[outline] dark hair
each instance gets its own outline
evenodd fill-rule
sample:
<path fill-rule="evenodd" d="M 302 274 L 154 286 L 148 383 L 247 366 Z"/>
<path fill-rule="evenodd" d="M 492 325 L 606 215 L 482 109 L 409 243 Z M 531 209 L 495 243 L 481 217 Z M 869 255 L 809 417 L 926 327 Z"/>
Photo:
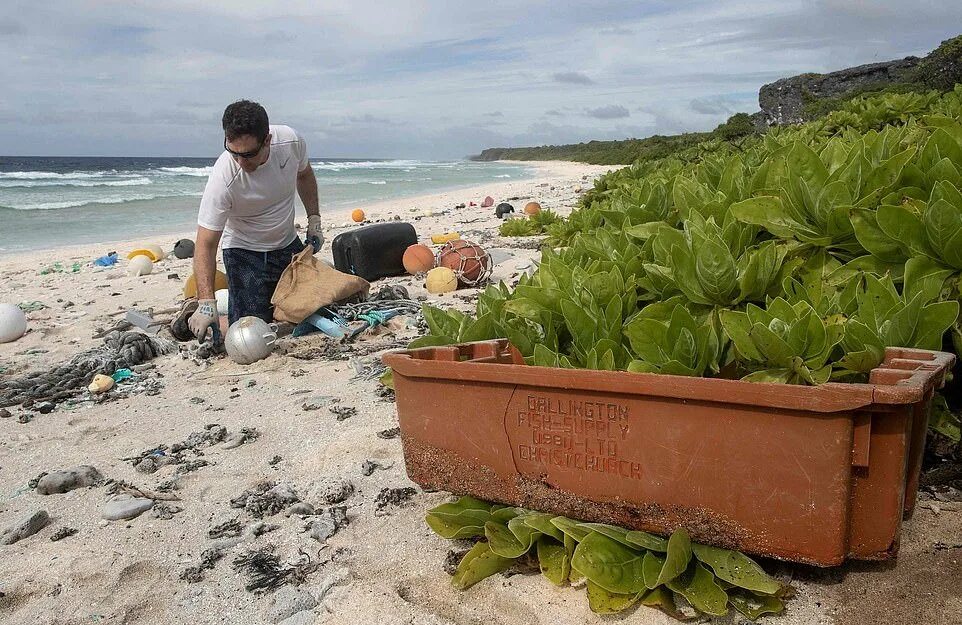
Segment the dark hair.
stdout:
<path fill-rule="evenodd" d="M 239 100 L 226 107 L 222 120 L 223 129 L 227 140 L 232 141 L 244 135 L 250 135 L 262 142 L 269 133 L 269 122 L 266 110 L 258 103 L 246 100 Z"/>

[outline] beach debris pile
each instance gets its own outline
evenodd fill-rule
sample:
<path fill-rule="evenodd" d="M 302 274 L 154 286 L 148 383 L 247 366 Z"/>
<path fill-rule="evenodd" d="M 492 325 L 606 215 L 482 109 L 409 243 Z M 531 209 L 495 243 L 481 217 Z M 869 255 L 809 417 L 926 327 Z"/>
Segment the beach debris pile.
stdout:
<path fill-rule="evenodd" d="M 431 294 L 442 294 L 454 291 L 461 287 L 477 287 L 482 285 L 490 278 L 494 265 L 490 254 L 478 244 L 461 238 L 460 233 L 453 232 L 441 235 L 432 235 L 431 242 L 442 246 L 435 254 L 428 246 L 420 243 L 412 244 L 405 250 L 402 261 L 405 269 L 411 275 L 425 274 L 425 287 Z"/>
<path fill-rule="evenodd" d="M 125 332 L 115 331 L 105 336 L 103 345 L 80 353 L 54 368 L 42 371 L 35 371 L 19 376 L 7 376 L 0 380 L 0 407 L 21 405 L 26 408 L 35 407 L 42 413 L 41 404 L 56 405 L 83 392 L 97 374 L 110 375 L 121 369 L 130 369 L 156 357 L 174 351 L 175 345 L 169 340 L 132 331 Z"/>
<path fill-rule="evenodd" d="M 122 459 L 130 463 L 138 473 L 153 474 L 164 466 L 177 465 L 176 472 L 181 475 L 210 464 L 201 457 L 205 454 L 202 450 L 223 442 L 223 449 L 231 449 L 255 440 L 261 435 L 255 427 L 244 427 L 231 435 L 226 427 L 212 422 L 202 430 L 193 432 L 183 441 L 169 445 L 162 445 L 146 450 L 135 456 Z"/>
<path fill-rule="evenodd" d="M 246 590 L 256 592 L 264 592 L 276 589 L 285 584 L 299 585 L 305 582 L 308 576 L 320 568 L 326 561 L 318 557 L 314 557 L 301 549 L 297 557 L 286 562 L 282 562 L 279 556 L 275 553 L 276 547 L 272 545 L 265 546 L 250 550 L 234 559 L 232 564 L 235 570 L 243 573 L 248 577 L 248 582 L 245 586 Z"/>

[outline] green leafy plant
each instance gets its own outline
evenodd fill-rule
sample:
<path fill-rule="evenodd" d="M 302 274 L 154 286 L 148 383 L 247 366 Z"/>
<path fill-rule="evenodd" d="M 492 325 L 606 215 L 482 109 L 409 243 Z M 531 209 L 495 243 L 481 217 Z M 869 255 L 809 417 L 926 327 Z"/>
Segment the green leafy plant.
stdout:
<path fill-rule="evenodd" d="M 723 342 L 716 316 L 708 312 L 696 319 L 676 297 L 676 301 L 649 305 L 625 325 L 624 332 L 630 343 L 634 358 L 628 365 L 628 371 L 660 373 L 701 377 L 710 372 L 718 372 Z"/>
<path fill-rule="evenodd" d="M 542 574 L 556 586 L 584 581 L 590 609 L 596 613 L 609 614 L 624 611 L 637 603 L 658 609 L 675 618 L 686 620 L 698 615 L 721 616 L 733 609 L 753 620 L 765 613 L 781 613 L 792 590 L 770 576 L 752 559 L 739 552 L 692 542 L 686 530 L 680 527 L 667 539 L 648 533 L 600 523 L 584 523 L 564 517 L 488 503 L 469 497 L 461 497 L 456 501 L 439 505 L 427 513 L 426 521 L 435 532 L 447 539 L 481 538 L 462 558 L 452 578 L 452 585 L 462 590 L 511 567 L 523 559 L 535 560 Z M 678 607 L 687 603 L 686 612 Z"/>
<path fill-rule="evenodd" d="M 938 270 L 926 287 L 925 276 L 909 274 L 914 290 L 899 294 L 890 277 L 879 278 L 869 275 L 865 277 L 864 286 L 857 290 L 855 314 L 845 323 L 844 334 L 841 344 L 846 354 L 839 361 L 842 371 L 867 372 L 882 362 L 885 347 L 893 346 L 936 350 L 941 348 L 943 335 L 955 322 L 959 314 L 959 304 L 956 300 L 930 303 L 939 290 Z"/>
<path fill-rule="evenodd" d="M 843 330 L 841 323 L 826 323 L 807 302 L 799 302 L 793 305 L 781 298 L 776 298 L 764 309 L 750 303 L 745 312 L 726 310 L 721 312 L 721 322 L 741 357 L 752 367 L 758 369 L 742 379 L 754 381 L 819 384 L 829 380 L 833 368 L 829 359 L 836 345 L 842 340 Z"/>
<path fill-rule="evenodd" d="M 561 218 L 554 212 L 549 209 L 543 209 L 534 215 L 505 220 L 499 227 L 499 234 L 502 236 L 532 236 L 543 234 L 548 226 L 560 222 Z"/>

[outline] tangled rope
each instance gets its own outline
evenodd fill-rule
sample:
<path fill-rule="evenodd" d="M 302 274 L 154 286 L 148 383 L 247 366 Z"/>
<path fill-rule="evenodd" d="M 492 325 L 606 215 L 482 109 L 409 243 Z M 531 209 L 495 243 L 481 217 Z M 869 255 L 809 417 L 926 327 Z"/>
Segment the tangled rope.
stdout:
<path fill-rule="evenodd" d="M 382 313 L 388 310 L 398 311 L 396 314 L 402 314 L 414 316 L 420 314 L 422 304 L 417 301 L 406 299 L 396 299 L 392 300 L 371 300 L 364 302 L 332 305 L 326 306 L 329 310 L 348 322 L 360 319 L 367 320 L 362 316 L 374 313 Z"/>
<path fill-rule="evenodd" d="M 113 331 L 105 337 L 103 346 L 84 351 L 52 369 L 46 371 L 30 373 L 18 377 L 0 378 L 0 408 L 19 405 L 30 406 L 37 402 L 49 402 L 58 403 L 75 395 L 88 385 L 96 373 L 110 375 L 120 368 L 129 368 L 175 350 L 175 344 L 167 340 L 134 331 Z"/>

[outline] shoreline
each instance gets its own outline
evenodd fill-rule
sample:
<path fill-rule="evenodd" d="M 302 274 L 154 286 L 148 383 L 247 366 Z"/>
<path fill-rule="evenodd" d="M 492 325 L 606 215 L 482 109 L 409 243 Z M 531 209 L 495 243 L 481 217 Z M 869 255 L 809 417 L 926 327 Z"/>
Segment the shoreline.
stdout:
<path fill-rule="evenodd" d="M 396 214 L 412 207 L 431 206 L 451 200 L 454 195 L 466 198 L 453 203 L 474 201 L 479 204 L 486 194 L 496 198 L 500 194 L 506 197 L 512 194 L 505 192 L 517 185 L 533 182 L 556 182 L 574 173 L 586 171 L 595 177 L 617 167 L 590 165 L 567 161 L 500 161 L 505 163 L 526 165 L 532 172 L 523 178 L 479 184 L 449 187 L 423 194 L 400 196 L 396 198 L 359 203 L 346 208 L 322 208 L 320 214 L 325 227 L 325 235 L 328 230 L 351 220 L 351 212 L 357 208 L 362 209 L 371 221 L 393 210 Z M 90 260 L 114 250 L 108 248 L 134 248 L 138 243 L 153 242 L 161 245 L 167 251 L 171 250 L 175 241 L 182 238 L 195 239 L 196 229 L 170 227 L 151 237 L 123 238 L 106 238 L 100 242 L 69 245 L 53 245 L 36 248 L 6 251 L 0 250 L 0 263 L 15 261 L 19 259 L 46 257 L 55 249 L 59 255 L 68 256 L 71 261 L 90 256 Z M 304 226 L 306 222 L 306 216 L 298 198 L 295 213 L 295 223 Z M 326 246 L 332 237 L 328 236 Z"/>
<path fill-rule="evenodd" d="M 365 203 L 321 212 L 326 238 L 324 247 L 329 256 L 330 243 L 334 236 L 348 228 L 366 224 L 353 224 L 350 215 L 354 209 L 359 208 L 364 211 L 369 222 L 378 219 L 388 219 L 398 214 L 402 220 L 427 212 L 440 210 L 473 201 L 479 204 L 487 194 L 500 203 L 500 198 L 520 194 L 519 188 L 531 185 L 559 183 L 569 178 L 578 178 L 587 175 L 592 179 L 616 167 L 590 165 L 566 161 L 509 161 L 513 163 L 524 163 L 535 170 L 530 177 L 452 188 L 431 193 Z M 159 244 L 166 252 L 172 250 L 174 242 L 182 238 L 195 239 L 196 229 L 172 229 L 150 237 L 107 239 L 99 242 L 0 252 L 0 262 L 4 267 L 70 261 L 90 261 L 111 251 L 116 251 L 122 259 L 128 251 L 149 243 Z M 306 225 L 306 215 L 298 202 L 294 223 L 300 226 L 299 235 L 303 237 L 303 229 Z M 550 204 L 541 203 L 547 208 L 557 208 Z"/>

